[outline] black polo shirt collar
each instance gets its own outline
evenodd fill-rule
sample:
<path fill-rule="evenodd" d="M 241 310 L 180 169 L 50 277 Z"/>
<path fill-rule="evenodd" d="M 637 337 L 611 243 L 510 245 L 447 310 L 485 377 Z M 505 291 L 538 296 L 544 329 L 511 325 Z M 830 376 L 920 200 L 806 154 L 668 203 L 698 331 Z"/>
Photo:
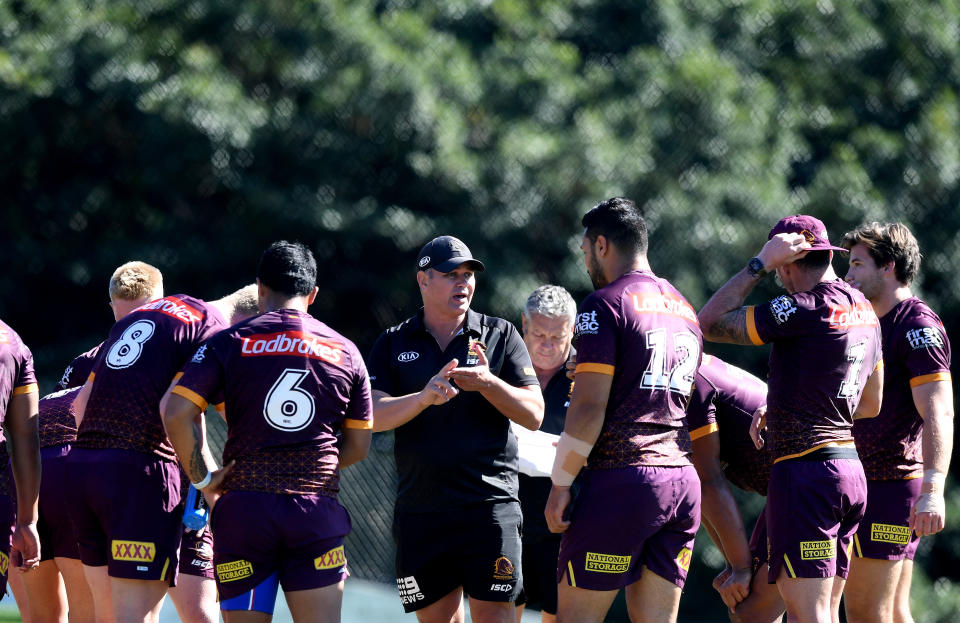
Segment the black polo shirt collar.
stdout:
<path fill-rule="evenodd" d="M 461 335 L 465 333 L 469 335 L 473 335 L 478 337 L 482 336 L 481 314 L 468 308 L 466 315 L 465 321 L 457 335 Z M 424 309 L 422 306 L 415 316 L 411 319 L 410 328 L 414 331 L 429 334 L 424 321 Z"/>

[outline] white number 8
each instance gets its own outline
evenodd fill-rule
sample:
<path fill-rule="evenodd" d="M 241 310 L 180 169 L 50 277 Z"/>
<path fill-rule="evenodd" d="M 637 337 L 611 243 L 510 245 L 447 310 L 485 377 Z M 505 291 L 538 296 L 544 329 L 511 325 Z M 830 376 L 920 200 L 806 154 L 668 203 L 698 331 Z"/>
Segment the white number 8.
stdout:
<path fill-rule="evenodd" d="M 268 424 L 277 429 L 288 432 L 293 432 L 301 430 L 310 424 L 314 418 L 315 404 L 313 396 L 299 385 L 308 374 L 307 370 L 297 369 L 285 369 L 266 395 L 263 412 Z"/>
<path fill-rule="evenodd" d="M 154 323 L 149 320 L 138 320 L 125 329 L 118 340 L 110 348 L 105 359 L 107 366 L 114 369 L 127 368 L 136 362 L 142 353 L 143 345 L 153 336 L 155 329 Z"/>

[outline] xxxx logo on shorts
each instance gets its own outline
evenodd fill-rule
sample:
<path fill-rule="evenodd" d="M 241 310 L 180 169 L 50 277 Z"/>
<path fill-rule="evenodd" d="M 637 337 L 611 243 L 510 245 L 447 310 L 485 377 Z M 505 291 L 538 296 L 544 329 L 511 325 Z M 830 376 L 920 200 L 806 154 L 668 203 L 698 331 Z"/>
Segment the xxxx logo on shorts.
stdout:
<path fill-rule="evenodd" d="M 6 576 L 9 568 L 9 559 L 8 555 L 4 554 L 5 553 L 0 552 L 0 575 Z"/>
<path fill-rule="evenodd" d="M 836 556 L 836 541 L 831 539 L 822 541 L 801 541 L 800 546 L 801 560 L 822 560 L 831 559 Z"/>
<path fill-rule="evenodd" d="M 871 523 L 871 541 L 906 545 L 910 542 L 911 534 L 911 530 L 909 526 L 894 525 L 877 523 Z"/>
<path fill-rule="evenodd" d="M 688 571 L 691 563 L 692 556 L 692 552 L 688 547 L 683 547 L 676 558 L 677 563 L 683 570 Z"/>
<path fill-rule="evenodd" d="M 624 573 L 628 571 L 632 557 L 631 555 L 618 555 L 588 552 L 587 551 L 585 561 L 585 570 L 600 573 Z"/>
<path fill-rule="evenodd" d="M 218 564 L 216 566 L 216 572 L 218 579 L 222 582 L 228 582 L 243 579 L 253 575 L 253 570 L 252 565 L 249 561 L 241 560 Z"/>
<path fill-rule="evenodd" d="M 502 556 L 495 560 L 493 578 L 500 580 L 509 580 L 513 579 L 515 570 L 514 564 L 506 556 Z"/>
<path fill-rule="evenodd" d="M 346 560 L 344 552 L 344 547 L 341 545 L 327 552 L 314 560 L 314 565 L 317 570 L 324 570 L 342 567 L 346 564 Z"/>
<path fill-rule="evenodd" d="M 153 562 L 155 557 L 156 550 L 155 543 L 121 540 L 112 540 L 112 556 L 114 560 L 121 561 L 144 562 Z"/>

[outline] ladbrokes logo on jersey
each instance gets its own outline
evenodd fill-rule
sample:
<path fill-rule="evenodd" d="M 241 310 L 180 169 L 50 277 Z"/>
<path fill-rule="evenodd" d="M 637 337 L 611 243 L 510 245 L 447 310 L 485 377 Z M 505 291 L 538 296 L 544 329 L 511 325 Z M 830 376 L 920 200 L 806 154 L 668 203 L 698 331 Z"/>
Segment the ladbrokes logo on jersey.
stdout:
<path fill-rule="evenodd" d="M 327 552 L 314 560 L 315 569 L 320 570 L 325 570 L 343 567 L 346 563 L 344 551 L 344 547 L 341 545 Z"/>
<path fill-rule="evenodd" d="M 121 561 L 144 562 L 153 562 L 156 551 L 155 543 L 121 540 L 112 540 L 112 556 L 114 560 Z"/>
<path fill-rule="evenodd" d="M 157 311 L 186 323 L 191 323 L 198 322 L 203 319 L 204 314 L 186 303 L 175 297 L 167 297 L 147 303 L 138 309 L 145 310 Z"/>
<path fill-rule="evenodd" d="M 693 308 L 683 299 L 663 293 L 636 293 L 630 295 L 635 311 L 639 313 L 664 313 L 680 317 L 694 324 L 698 324 L 698 317 Z"/>
<path fill-rule="evenodd" d="M 286 331 L 272 334 L 257 334 L 242 338 L 241 355 L 245 357 L 253 356 L 300 355 L 313 359 L 323 360 L 333 364 L 341 364 L 343 344 L 336 342 L 322 339 L 315 335 L 299 331 Z"/>
<path fill-rule="evenodd" d="M 849 306 L 829 306 L 829 312 L 828 321 L 830 329 L 841 329 L 843 330 L 860 327 L 873 327 L 878 325 L 879 321 L 871 304 L 867 303 L 860 303 Z"/>

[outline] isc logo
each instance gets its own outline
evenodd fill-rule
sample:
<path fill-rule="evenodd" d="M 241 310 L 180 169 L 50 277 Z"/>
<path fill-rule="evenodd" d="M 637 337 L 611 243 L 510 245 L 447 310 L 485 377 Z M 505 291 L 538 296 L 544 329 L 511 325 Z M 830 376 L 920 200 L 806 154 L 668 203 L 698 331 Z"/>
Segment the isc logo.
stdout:
<path fill-rule="evenodd" d="M 512 589 L 512 585 L 508 584 L 495 584 L 497 583 L 491 585 L 490 590 L 497 592 L 510 592 Z"/>
<path fill-rule="evenodd" d="M 412 351 L 407 351 L 399 354 L 397 358 L 399 362 L 404 362 L 402 363 L 410 362 L 415 360 L 419 358 L 419 353 Z"/>

